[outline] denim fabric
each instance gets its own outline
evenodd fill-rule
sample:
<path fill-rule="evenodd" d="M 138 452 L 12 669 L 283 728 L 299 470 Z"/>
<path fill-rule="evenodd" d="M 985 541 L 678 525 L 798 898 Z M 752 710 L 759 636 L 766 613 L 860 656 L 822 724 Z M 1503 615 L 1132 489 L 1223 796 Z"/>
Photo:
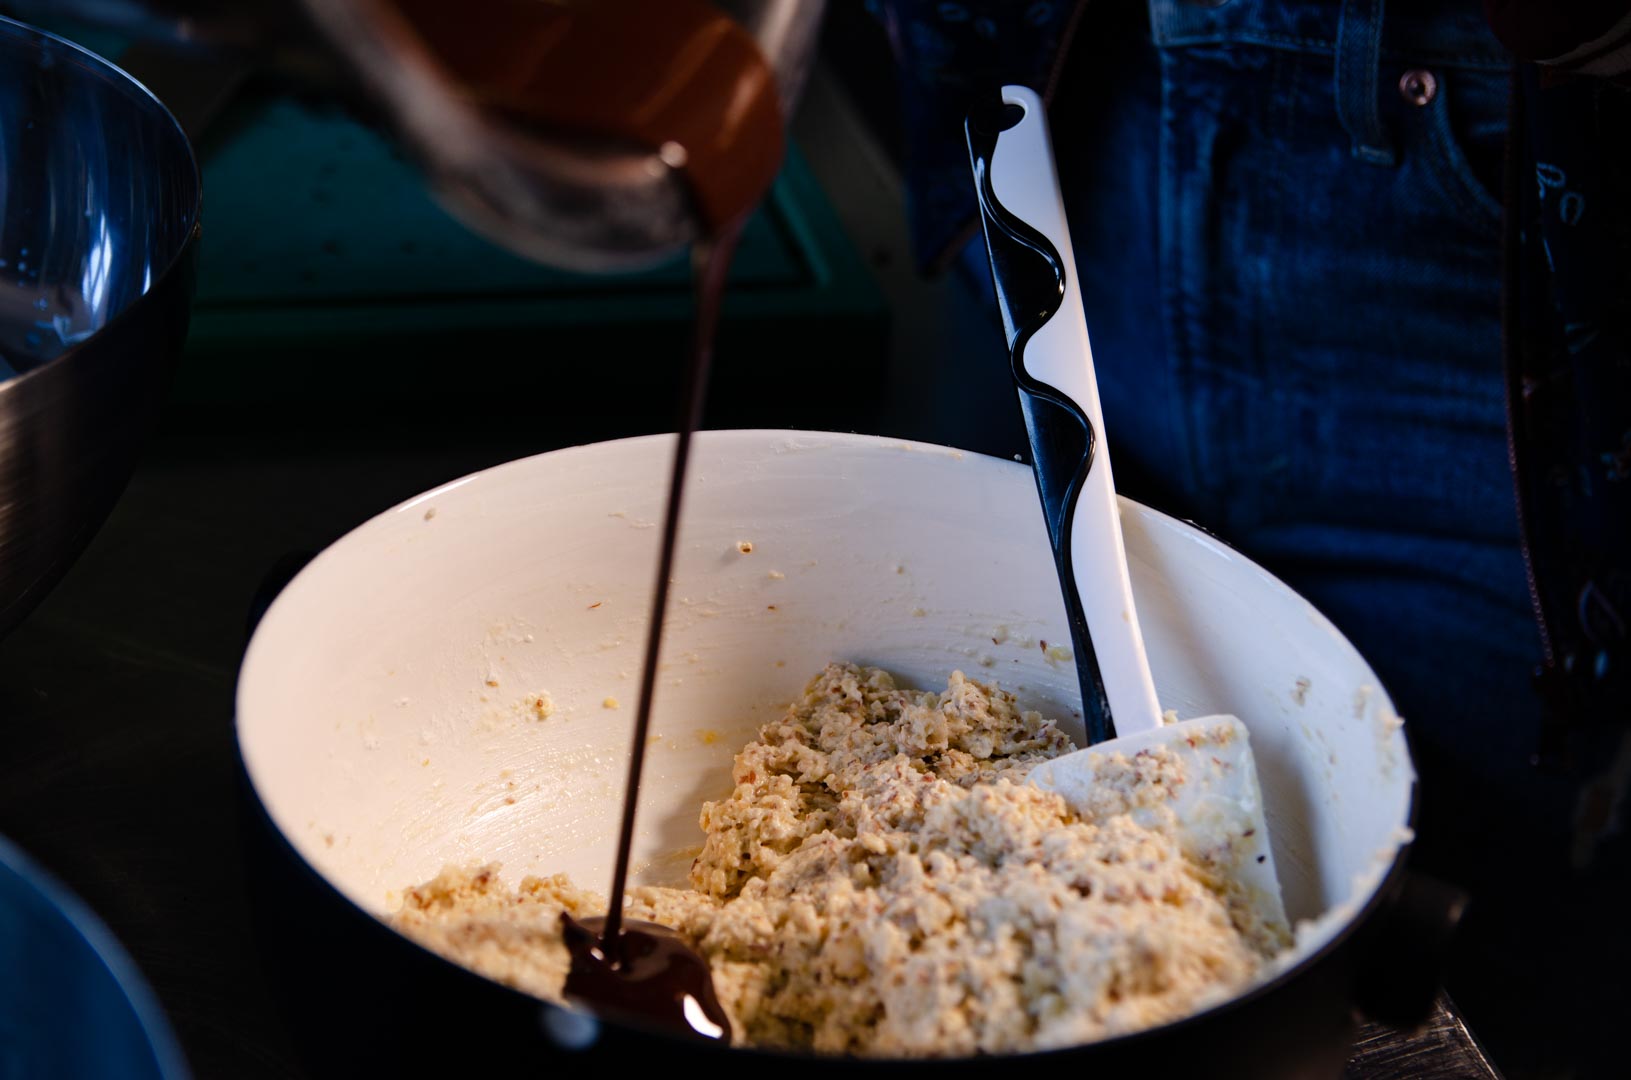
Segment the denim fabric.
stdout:
<path fill-rule="evenodd" d="M 1372 661 L 1428 752 L 1451 756 L 1492 784 L 1528 772 L 1539 707 L 1527 683 L 1539 653 L 1521 555 L 1507 450 L 1499 339 L 1499 203 L 1468 155 L 1496 160 L 1504 127 L 1507 71 L 1498 46 L 1478 16 L 1383 27 L 1375 107 L 1394 165 L 1357 159 L 1336 100 L 1342 3 L 1231 3 L 1218 7 L 1159 0 L 1150 4 L 1153 47 L 1104 49 L 1101 63 L 1072 63 L 1061 86 L 1054 127 L 1113 454 L 1154 499 L 1200 522 L 1280 572 L 1338 623 Z M 1396 85 L 1415 66 L 1433 71 L 1437 93 L 1425 107 L 1405 103 Z"/>
<path fill-rule="evenodd" d="M 1355 158 L 1373 164 L 1394 165 L 1396 157 L 1381 121 L 1377 81 L 1380 75 L 1380 49 L 1384 0 L 1344 0 L 1335 48 L 1336 56 L 1335 92 L 1338 118 L 1353 140 L 1352 153 Z"/>
<path fill-rule="evenodd" d="M 1530 676 L 1541 655 L 1522 558 L 1507 443 L 1499 321 L 1501 289 L 1499 176 L 1509 65 L 1473 0 L 1427 3 L 1299 0 L 1149 1 L 1149 24 L 1124 33 L 1085 25 L 1055 97 L 1053 126 L 1112 454 L 1124 490 L 1201 523 L 1278 573 L 1331 617 L 1375 667 L 1405 717 L 1423 779 L 1418 863 L 1474 889 L 1468 951 L 1451 982 L 1516 1076 L 1541 1067 L 1553 1050 L 1525 1041 L 1522 1030 L 1549 1030 L 1562 1061 L 1601 1035 L 1560 985 L 1579 969 L 1566 950 L 1541 954 L 1531 939 L 1535 915 L 1585 926 L 1607 912 L 1606 895 L 1562 893 L 1576 788 L 1531 767 L 1541 714 Z M 1407 101 L 1399 80 L 1414 68 L 1431 72 L 1436 92 L 1424 105 Z M 978 244 L 964 261 L 976 280 L 989 280 Z"/>
<path fill-rule="evenodd" d="M 963 139 L 963 122 L 976 93 L 1006 83 L 1025 83 L 1042 89 L 1059 53 L 1073 12 L 1083 0 L 869 0 L 866 6 L 884 28 L 896 60 L 902 111 L 903 165 L 912 242 L 919 265 L 934 264 L 975 219 L 976 203 L 967 176 L 967 151 Z"/>

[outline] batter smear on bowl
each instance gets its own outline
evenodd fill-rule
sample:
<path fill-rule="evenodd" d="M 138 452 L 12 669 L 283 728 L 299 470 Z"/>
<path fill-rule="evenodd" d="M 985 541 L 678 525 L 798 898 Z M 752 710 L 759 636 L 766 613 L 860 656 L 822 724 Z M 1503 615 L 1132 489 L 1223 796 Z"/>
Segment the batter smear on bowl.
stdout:
<path fill-rule="evenodd" d="M 631 890 L 627 916 L 673 927 L 706 958 L 737 1043 L 874 1056 L 940 1056 L 1013 1052 L 1078 1044 L 1174 1020 L 1239 993 L 1290 939 L 1284 923 L 1264 919 L 1238 886 L 1182 852 L 1168 794 L 1184 783 L 1183 764 L 1165 751 L 1104 755 L 1090 804 L 1070 805 L 1059 795 L 1023 784 L 1030 767 L 1076 748 L 1055 722 L 1016 708 L 1013 696 L 954 672 L 940 694 L 901 689 L 885 671 L 834 663 L 809 683 L 800 699 L 736 755 L 731 795 L 702 806 L 703 849 L 691 868 L 691 890 L 648 887 Z M 560 936 L 562 913 L 579 918 L 603 914 L 605 901 L 559 875 L 506 886 L 493 866 L 448 869 L 407 893 L 392 925 L 455 962 L 542 998 L 559 1000 L 570 958 Z"/>

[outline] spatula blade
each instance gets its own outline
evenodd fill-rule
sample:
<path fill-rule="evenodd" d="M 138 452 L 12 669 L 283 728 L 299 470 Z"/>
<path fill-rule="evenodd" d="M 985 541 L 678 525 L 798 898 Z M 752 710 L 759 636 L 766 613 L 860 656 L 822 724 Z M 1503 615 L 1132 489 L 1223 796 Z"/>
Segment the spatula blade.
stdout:
<path fill-rule="evenodd" d="M 1108 775 L 1118 756 L 1131 760 L 1140 755 L 1171 755 L 1179 781 L 1164 783 L 1165 797 L 1156 803 L 1132 809 L 1134 819 L 1153 826 L 1168 808 L 1177 819 L 1177 837 L 1185 854 L 1230 894 L 1236 891 L 1261 923 L 1260 932 L 1271 941 L 1290 942 L 1290 933 L 1271 850 L 1260 787 L 1245 725 L 1234 716 L 1215 715 L 1164 724 L 1153 730 L 1110 740 L 1042 763 L 1028 773 L 1028 783 L 1059 793 L 1074 810 L 1090 818 L 1103 802 Z"/>

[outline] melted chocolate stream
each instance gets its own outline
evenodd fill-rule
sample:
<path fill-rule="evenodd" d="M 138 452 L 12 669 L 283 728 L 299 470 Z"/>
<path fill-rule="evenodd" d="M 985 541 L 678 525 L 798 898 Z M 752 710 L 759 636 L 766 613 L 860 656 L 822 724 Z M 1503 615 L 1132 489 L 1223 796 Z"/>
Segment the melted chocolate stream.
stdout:
<path fill-rule="evenodd" d="M 690 362 L 684 382 L 680 422 L 673 458 L 634 732 L 625 791 L 619 846 L 605 930 L 606 938 L 615 938 L 619 927 L 631 849 L 637 798 L 643 767 L 666 608 L 683 499 L 683 490 L 693 433 L 700 424 L 708 374 L 711 367 L 714 337 L 728 266 L 741 225 L 732 226 L 711 243 L 697 244 L 693 250 L 693 271 L 697 305 Z"/>
<path fill-rule="evenodd" d="M 705 960 L 691 951 L 673 931 L 655 924 L 623 921 L 623 907 L 641 779 L 692 436 L 700 423 L 726 275 L 741 224 L 728 227 L 711 243 L 697 244 L 692 253 L 697 306 L 690 363 L 685 377 L 679 429 L 674 453 L 623 805 L 618 849 L 607 917 L 578 923 L 563 914 L 563 935 L 572 961 L 563 992 L 569 998 L 616 1011 L 626 1011 L 702 1037 L 730 1041 L 730 1024 L 715 996 Z"/>
<path fill-rule="evenodd" d="M 715 995 L 706 961 L 667 927 L 623 920 L 623 904 L 692 435 L 699 426 L 726 274 L 742 225 L 775 178 L 783 152 L 783 123 L 774 74 L 747 31 L 705 0 L 381 0 L 394 7 L 433 59 L 471 102 L 532 132 L 625 141 L 656 151 L 672 167 L 682 168 L 707 238 L 692 248 L 696 316 L 670 478 L 608 916 L 579 922 L 563 915 L 563 937 L 572 960 L 564 994 L 600 1012 L 633 1016 L 696 1037 L 729 1041 L 729 1023 Z"/>

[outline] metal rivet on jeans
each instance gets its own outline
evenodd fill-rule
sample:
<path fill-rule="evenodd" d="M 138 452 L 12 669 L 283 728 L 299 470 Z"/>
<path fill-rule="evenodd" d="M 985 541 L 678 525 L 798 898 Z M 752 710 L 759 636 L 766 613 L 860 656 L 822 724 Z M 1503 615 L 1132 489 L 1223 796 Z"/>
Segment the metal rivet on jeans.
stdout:
<path fill-rule="evenodd" d="M 1399 82 L 1399 91 L 1403 99 L 1409 104 L 1420 107 L 1425 106 L 1432 102 L 1437 92 L 1437 81 L 1432 72 L 1424 69 L 1411 69 L 1402 75 Z"/>

